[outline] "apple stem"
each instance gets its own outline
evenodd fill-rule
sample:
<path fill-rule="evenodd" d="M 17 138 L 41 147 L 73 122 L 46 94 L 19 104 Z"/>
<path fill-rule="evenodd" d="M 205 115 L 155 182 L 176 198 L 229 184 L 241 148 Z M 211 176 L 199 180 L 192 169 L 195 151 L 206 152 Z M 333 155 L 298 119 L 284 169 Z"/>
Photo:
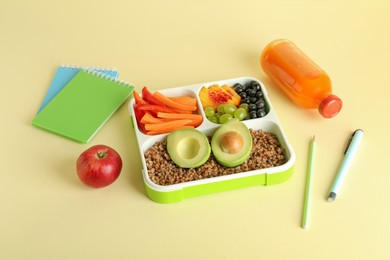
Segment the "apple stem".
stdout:
<path fill-rule="evenodd" d="M 107 151 L 108 150 L 102 150 L 104 151 L 99 151 L 97 154 L 98 158 L 102 158 L 106 157 Z"/>

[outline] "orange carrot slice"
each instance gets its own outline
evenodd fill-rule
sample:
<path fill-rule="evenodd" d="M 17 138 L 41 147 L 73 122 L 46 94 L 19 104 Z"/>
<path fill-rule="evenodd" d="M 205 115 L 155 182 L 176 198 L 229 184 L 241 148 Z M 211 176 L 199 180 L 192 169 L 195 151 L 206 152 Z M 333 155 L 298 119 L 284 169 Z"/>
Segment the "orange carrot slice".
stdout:
<path fill-rule="evenodd" d="M 145 133 L 148 135 L 153 135 L 160 134 L 169 133 L 175 130 L 186 129 L 190 128 L 194 128 L 194 126 L 191 126 L 186 125 L 182 126 L 178 128 L 171 128 L 173 129 L 167 128 L 158 130 L 154 130 L 148 131 Z"/>
<path fill-rule="evenodd" d="M 157 91 L 156 90 L 153 94 L 154 97 L 160 102 L 167 106 L 180 111 L 196 111 L 197 109 L 197 107 L 178 103 Z"/>
<path fill-rule="evenodd" d="M 185 105 L 192 106 L 196 106 L 197 104 L 196 98 L 188 96 L 181 96 L 177 97 L 168 97 L 172 100 L 178 103 Z"/>
<path fill-rule="evenodd" d="M 144 124 L 157 123 L 161 123 L 167 121 L 167 119 L 157 118 L 155 117 L 151 114 L 147 112 L 141 119 L 140 122 Z"/>
<path fill-rule="evenodd" d="M 148 131 L 158 130 L 169 129 L 177 129 L 192 122 L 191 120 L 187 119 L 183 119 L 181 120 L 175 120 L 164 122 L 159 123 L 145 124 L 145 129 Z"/>
<path fill-rule="evenodd" d="M 188 119 L 192 121 L 192 122 L 187 125 L 199 126 L 203 121 L 203 116 L 198 114 L 184 114 L 178 113 L 176 114 L 172 113 L 168 113 L 158 112 L 157 115 L 158 118 L 167 119 L 173 119 L 177 120 L 182 119 Z"/>

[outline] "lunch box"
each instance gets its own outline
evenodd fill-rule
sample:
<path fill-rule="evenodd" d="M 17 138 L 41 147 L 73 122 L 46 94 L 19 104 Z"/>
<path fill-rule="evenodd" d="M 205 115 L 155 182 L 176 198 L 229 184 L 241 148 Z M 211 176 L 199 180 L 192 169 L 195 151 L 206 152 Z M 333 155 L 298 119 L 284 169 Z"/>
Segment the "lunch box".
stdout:
<path fill-rule="evenodd" d="M 260 84 L 266 103 L 267 113 L 263 118 L 250 119 L 241 121 L 248 127 L 257 130 L 261 130 L 275 134 L 281 146 L 284 150 L 286 161 L 284 164 L 274 167 L 220 176 L 174 184 L 165 186 L 156 184 L 150 180 L 144 154 L 153 144 L 166 138 L 167 134 L 149 135 L 142 133 L 138 127 L 134 112 L 134 98 L 132 98 L 128 104 L 129 112 L 131 116 L 141 158 L 142 164 L 142 172 L 146 194 L 152 200 L 159 203 L 169 203 L 178 202 L 188 198 L 254 186 L 279 184 L 288 180 L 292 175 L 296 158 L 293 150 L 287 139 L 270 100 L 266 89 L 263 83 L 256 79 L 251 77 L 241 77 L 229 79 L 209 82 L 159 90 L 163 94 L 170 97 L 181 96 L 189 96 L 196 97 L 198 109 L 197 113 L 201 114 L 204 118 L 202 124 L 196 128 L 209 136 L 221 125 L 210 122 L 205 116 L 199 96 L 199 92 L 202 87 L 208 87 L 214 85 L 227 85 L 231 87 L 237 83 L 246 84 L 252 81 L 256 81 Z"/>

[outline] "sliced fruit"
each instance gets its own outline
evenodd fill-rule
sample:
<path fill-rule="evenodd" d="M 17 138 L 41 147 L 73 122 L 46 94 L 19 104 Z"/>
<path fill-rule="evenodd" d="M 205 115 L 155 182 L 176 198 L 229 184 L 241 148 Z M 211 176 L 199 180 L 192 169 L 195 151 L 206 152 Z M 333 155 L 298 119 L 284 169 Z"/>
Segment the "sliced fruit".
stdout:
<path fill-rule="evenodd" d="M 167 150 L 173 162 L 180 167 L 185 168 L 195 168 L 200 166 L 206 162 L 210 156 L 211 152 L 210 145 L 208 139 L 205 134 L 198 130 L 194 129 L 182 129 L 171 132 L 167 137 Z"/>
<path fill-rule="evenodd" d="M 230 87 L 226 85 L 223 85 L 222 88 L 226 91 L 232 96 L 232 100 L 231 104 L 232 104 L 238 107 L 240 105 L 241 101 L 241 97 L 237 94 L 235 90 Z"/>
<path fill-rule="evenodd" d="M 212 137 L 211 146 L 212 151 L 215 158 L 221 165 L 228 167 L 234 167 L 239 165 L 245 162 L 250 156 L 252 148 L 252 137 L 247 126 L 236 118 L 232 118 L 217 129 Z"/>
<path fill-rule="evenodd" d="M 227 86 L 211 85 L 213 86 L 207 87 L 202 87 L 199 94 L 200 98 L 201 99 L 203 108 L 208 107 L 212 107 L 215 109 L 221 104 L 232 104 L 238 107 L 241 101 L 241 98 L 234 90 Z"/>

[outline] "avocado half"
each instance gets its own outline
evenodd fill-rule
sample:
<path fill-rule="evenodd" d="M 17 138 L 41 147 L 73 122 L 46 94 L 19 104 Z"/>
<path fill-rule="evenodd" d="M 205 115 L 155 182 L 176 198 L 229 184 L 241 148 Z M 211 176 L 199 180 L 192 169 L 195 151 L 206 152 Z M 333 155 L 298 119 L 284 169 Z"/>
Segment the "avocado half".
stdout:
<path fill-rule="evenodd" d="M 170 133 L 167 137 L 167 150 L 173 162 L 180 167 L 185 168 L 195 168 L 200 166 L 206 162 L 210 156 L 211 148 L 208 139 L 205 134 L 198 130 L 194 129 L 182 129 L 180 130 L 176 130 Z"/>
<path fill-rule="evenodd" d="M 222 165 L 226 167 L 234 167 L 239 165 L 245 162 L 250 156 L 252 148 L 252 137 L 247 126 L 242 122 L 235 118 L 233 118 L 219 127 L 213 135 L 211 143 L 211 148 L 214 156 L 217 161 Z M 242 144 L 240 149 L 232 153 L 223 148 L 224 137 L 225 139 L 227 134 L 232 133 L 232 132 L 236 134 L 241 137 Z"/>

